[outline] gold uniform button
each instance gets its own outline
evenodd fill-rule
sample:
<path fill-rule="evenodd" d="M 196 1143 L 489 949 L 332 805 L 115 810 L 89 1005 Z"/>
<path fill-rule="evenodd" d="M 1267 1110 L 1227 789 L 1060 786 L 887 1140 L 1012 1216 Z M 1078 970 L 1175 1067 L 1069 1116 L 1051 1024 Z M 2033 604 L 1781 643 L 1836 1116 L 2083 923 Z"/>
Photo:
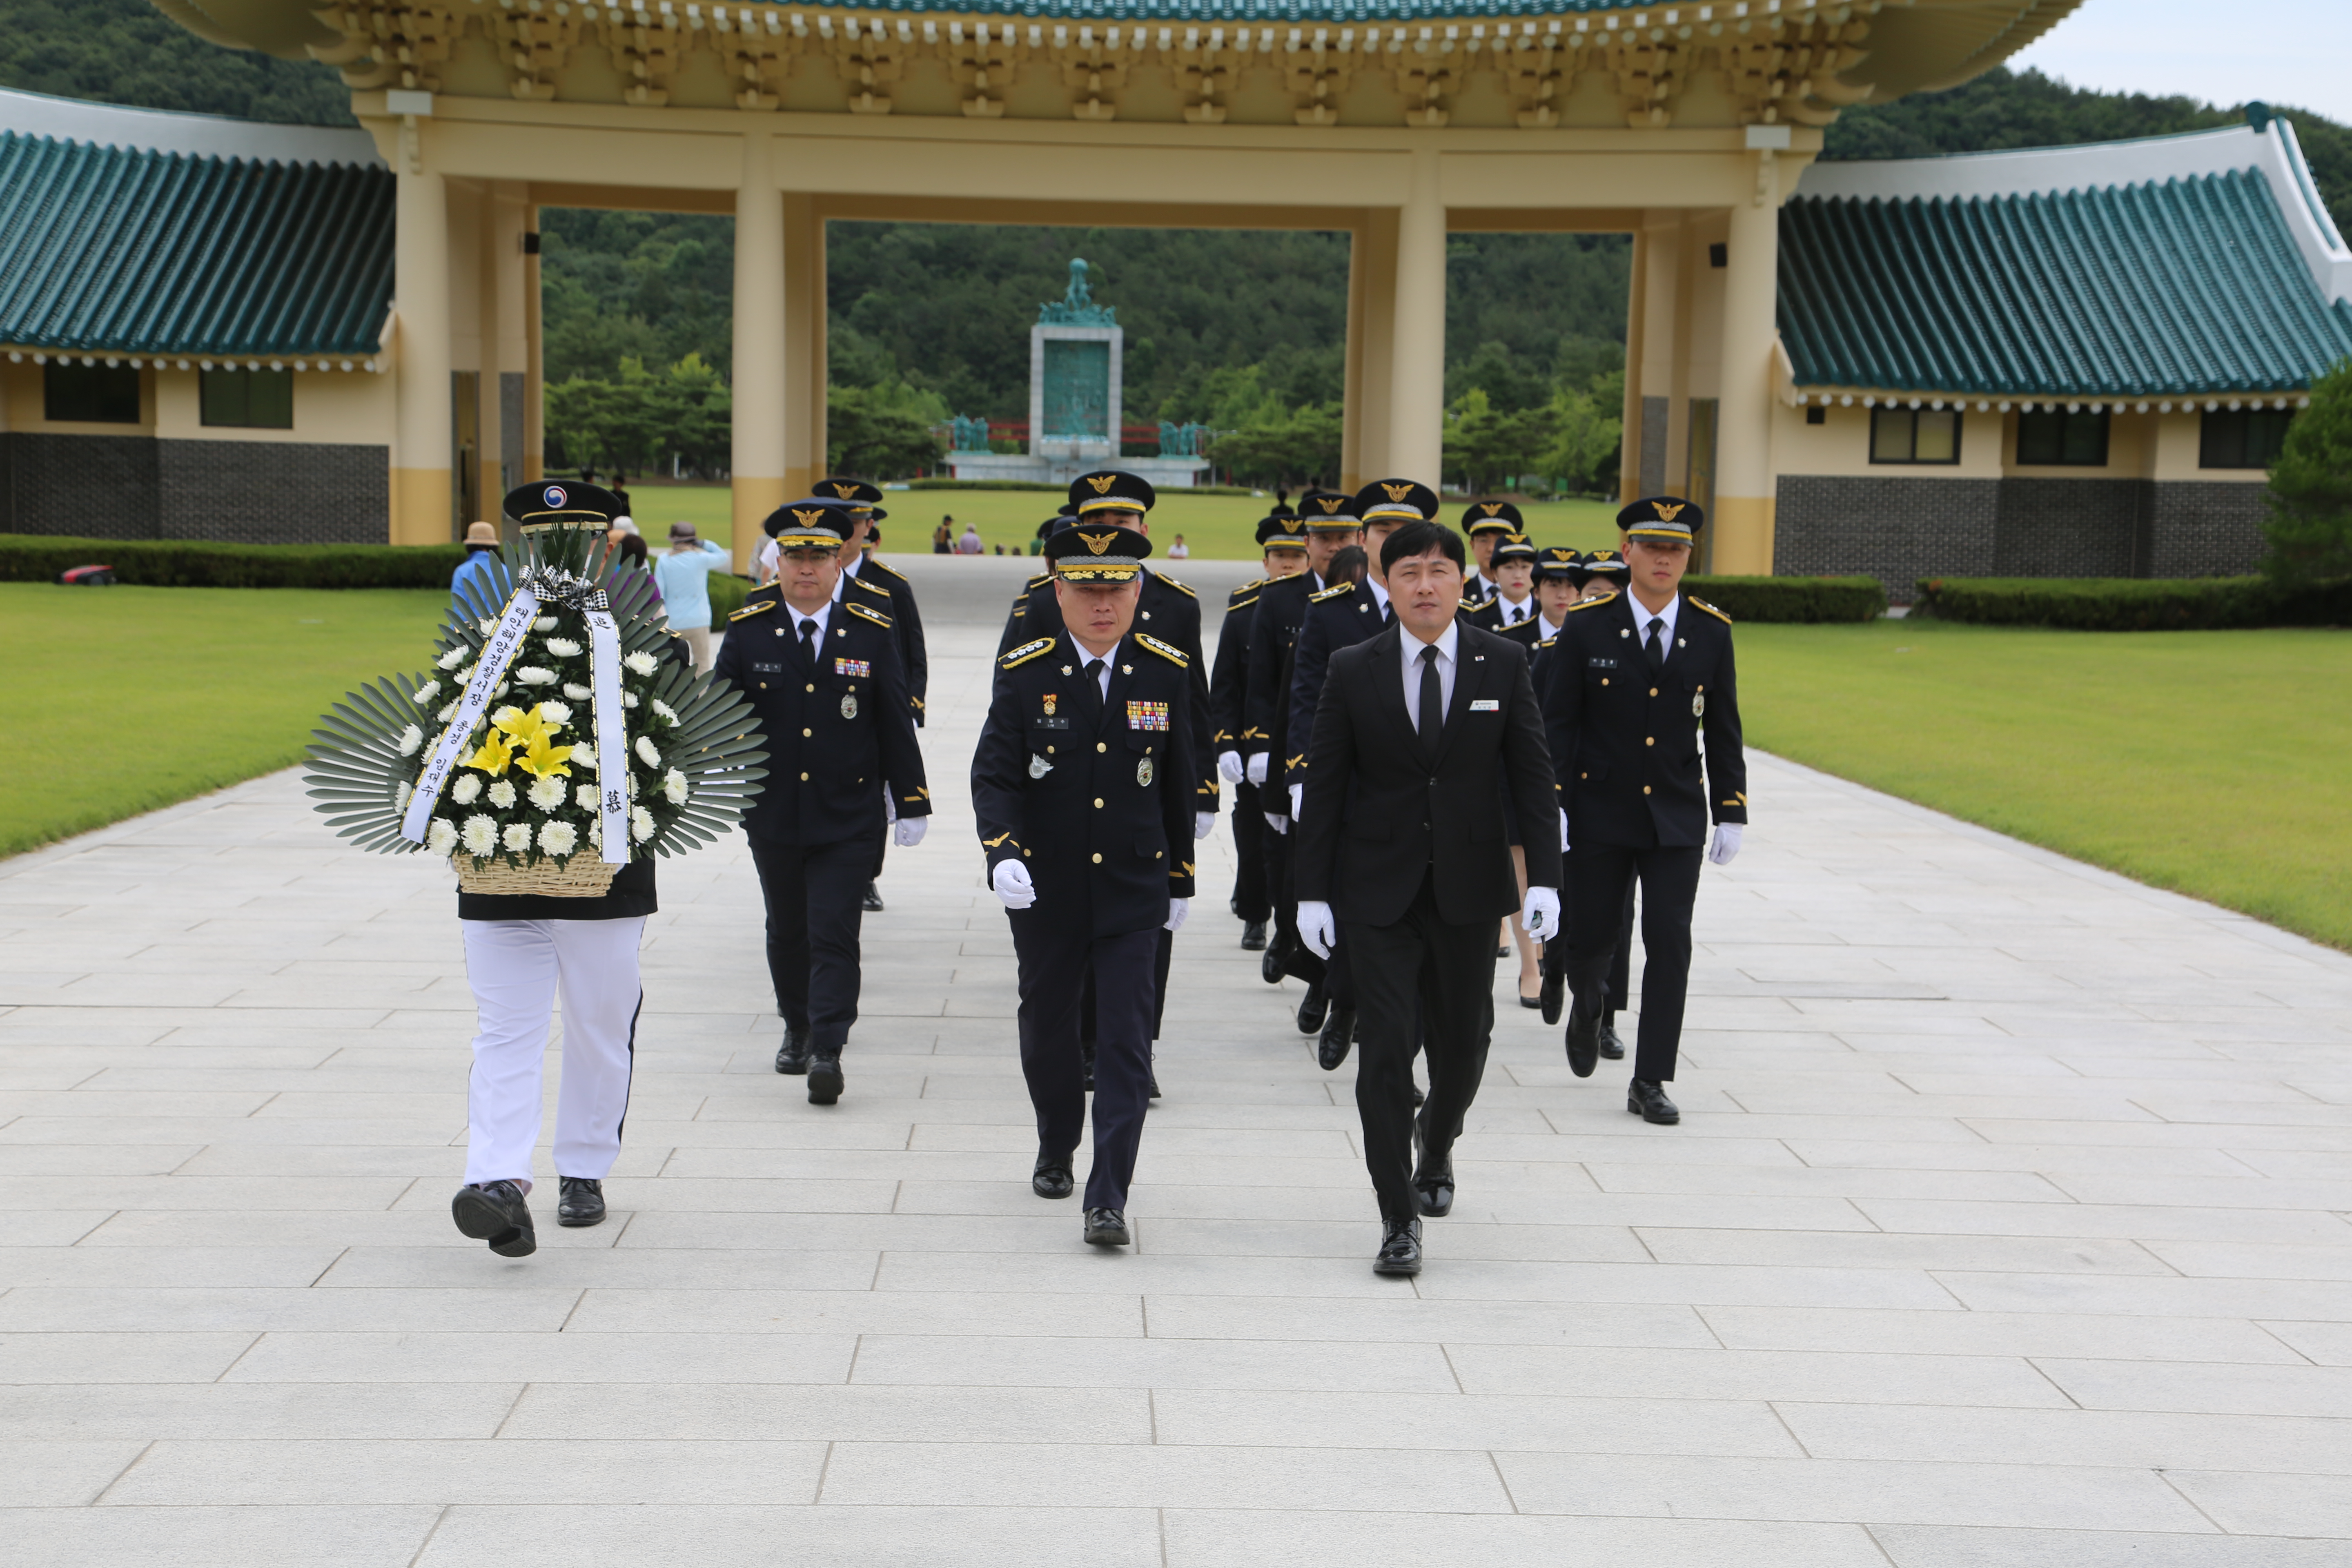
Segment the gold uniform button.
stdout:
<path fill-rule="evenodd" d="M 813 730 L 808 728 L 803 728 L 803 734 L 804 738 L 813 736 Z"/>
<path fill-rule="evenodd" d="M 799 776 L 801 782 L 807 782 L 809 778 L 809 774 L 805 772 L 802 772 Z"/>
<path fill-rule="evenodd" d="M 1102 860 L 1101 853 L 1097 852 L 1091 855 L 1091 859 L 1093 863 L 1099 864 Z"/>
<path fill-rule="evenodd" d="M 763 681 L 760 683 L 760 689 L 766 689 L 769 684 Z"/>
<path fill-rule="evenodd" d="M 815 689 L 814 683 L 805 685 L 804 689 L 806 692 L 813 693 Z"/>
<path fill-rule="evenodd" d="M 1100 797 L 1096 797 L 1093 802 L 1093 805 L 1096 809 L 1101 809 L 1104 805 L 1104 800 Z"/>
<path fill-rule="evenodd" d="M 1602 678 L 1600 684 L 1605 687 L 1609 685 L 1610 681 L 1608 678 Z"/>
<path fill-rule="evenodd" d="M 1645 784 L 1643 789 L 1643 793 L 1646 795 L 1652 794 L 1652 787 Z"/>
<path fill-rule="evenodd" d="M 1654 746 L 1654 737 L 1645 737 L 1644 742 L 1645 746 Z"/>
<path fill-rule="evenodd" d="M 1653 688 L 1649 689 L 1648 695 L 1654 698 L 1658 695 L 1658 689 Z"/>
<path fill-rule="evenodd" d="M 1097 742 L 1097 749 L 1098 753 L 1107 752 L 1107 743 Z"/>

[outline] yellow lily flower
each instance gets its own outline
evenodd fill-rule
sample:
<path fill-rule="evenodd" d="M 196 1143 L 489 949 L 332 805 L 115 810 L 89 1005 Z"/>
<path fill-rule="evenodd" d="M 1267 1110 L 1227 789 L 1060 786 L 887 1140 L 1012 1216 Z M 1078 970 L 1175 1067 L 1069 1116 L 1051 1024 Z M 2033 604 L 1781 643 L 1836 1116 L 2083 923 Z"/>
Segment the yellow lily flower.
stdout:
<path fill-rule="evenodd" d="M 515 742 L 527 748 L 537 748 L 551 743 L 558 726 L 547 720 L 541 706 L 536 704 L 528 711 L 497 721 L 498 727 Z"/>
<path fill-rule="evenodd" d="M 514 759 L 512 750 L 505 735 L 494 730 L 487 733 L 480 746 L 460 764 L 495 776 L 503 773 Z"/>
<path fill-rule="evenodd" d="M 538 777 L 569 774 L 568 760 L 577 748 L 572 745 L 551 746 L 545 732 L 533 735 L 525 752 L 515 759 L 516 765 Z"/>

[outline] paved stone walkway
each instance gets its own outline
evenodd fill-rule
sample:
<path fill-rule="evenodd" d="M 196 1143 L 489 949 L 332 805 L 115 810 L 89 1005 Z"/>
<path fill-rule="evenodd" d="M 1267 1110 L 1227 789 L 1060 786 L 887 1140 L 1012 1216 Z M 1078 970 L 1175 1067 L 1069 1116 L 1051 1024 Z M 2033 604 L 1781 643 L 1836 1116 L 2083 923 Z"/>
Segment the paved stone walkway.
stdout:
<path fill-rule="evenodd" d="M 1461 1197 L 1417 1282 L 1381 1280 L 1346 1073 L 1323 1075 L 1225 913 L 1223 835 L 1179 957 L 1128 1254 L 1089 1252 L 1075 1208 L 1028 1194 L 1032 1133 L 1013 1055 L 1012 949 L 979 874 L 960 781 L 985 695 L 992 593 L 969 619 L 935 614 L 932 760 L 943 809 L 930 844 L 891 854 L 843 1104 L 820 1111 L 773 1073 L 754 879 L 739 844 L 663 866 L 634 1106 L 604 1228 L 543 1231 L 537 1257 L 504 1262 L 452 1232 L 470 1012 L 446 871 L 340 847 L 281 774 L 0 866 L 0 1556 L 39 1564 L 1738 1564 L 1741 1568 L 2339 1568 L 2352 1554 L 2352 960 L 1789 765 L 1755 759 L 1756 825 L 1738 865 L 1706 876 L 1679 1129 L 1650 1129 L 1622 1110 L 1622 1068 L 1573 1080 L 1552 1032 L 1501 997 L 1492 1068 L 1460 1155 Z"/>

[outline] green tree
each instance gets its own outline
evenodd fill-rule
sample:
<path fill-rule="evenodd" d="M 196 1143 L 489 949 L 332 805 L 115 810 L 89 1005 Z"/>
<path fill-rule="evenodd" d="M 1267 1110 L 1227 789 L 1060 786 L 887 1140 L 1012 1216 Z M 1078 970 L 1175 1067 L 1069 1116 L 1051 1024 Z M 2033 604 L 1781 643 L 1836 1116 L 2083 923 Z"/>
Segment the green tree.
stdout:
<path fill-rule="evenodd" d="M 2274 579 L 2294 584 L 2352 576 L 2352 359 L 2340 363 L 2311 385 L 2309 406 L 2295 416 L 2269 479 L 2265 569 Z"/>
<path fill-rule="evenodd" d="M 1605 490 L 1613 484 L 1622 444 L 1624 374 L 1621 368 L 1595 378 L 1586 389 L 1575 392 L 1562 386 L 1554 391 L 1548 410 L 1551 422 L 1551 440 L 1538 459 L 1538 466 L 1563 491 L 1584 494 Z"/>
<path fill-rule="evenodd" d="M 828 396 L 827 459 L 831 471 L 878 479 L 898 479 L 937 465 L 947 445 L 933 426 L 936 422 L 908 411 L 907 400 L 887 389 L 834 387 Z"/>
<path fill-rule="evenodd" d="M 1295 409 L 1267 408 L 1244 427 L 1219 434 L 1207 450 L 1213 461 L 1244 481 L 1279 486 L 1336 480 L 1339 473 L 1344 426 L 1341 404 L 1328 401 Z"/>
<path fill-rule="evenodd" d="M 1484 389 L 1473 387 L 1448 410 L 1444 436 L 1443 464 L 1446 479 L 1461 481 L 1475 493 L 1495 493 L 1508 488 L 1518 475 L 1535 472 L 1551 434 L 1552 410 L 1548 406 L 1511 412 L 1496 408 Z"/>

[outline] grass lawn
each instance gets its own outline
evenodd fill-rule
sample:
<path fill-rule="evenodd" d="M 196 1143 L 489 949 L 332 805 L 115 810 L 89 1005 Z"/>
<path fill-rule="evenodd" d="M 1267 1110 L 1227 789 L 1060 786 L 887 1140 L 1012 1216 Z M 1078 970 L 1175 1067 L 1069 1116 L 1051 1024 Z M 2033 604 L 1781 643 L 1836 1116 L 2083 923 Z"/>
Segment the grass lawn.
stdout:
<path fill-rule="evenodd" d="M 891 491 L 885 496 L 884 555 L 929 552 L 929 534 L 943 514 L 953 515 L 959 533 L 966 521 L 977 523 L 984 542 L 992 548 L 1000 543 L 1025 553 L 1036 526 L 1057 510 L 1061 498 L 1053 492 L 979 490 Z M 1164 491 L 1151 516 L 1154 552 L 1164 552 L 1177 533 L 1184 534 L 1192 557 L 1206 559 L 1255 558 L 1255 527 L 1272 504 L 1272 498 L 1200 496 Z M 659 549 L 672 521 L 692 521 L 703 537 L 731 545 L 731 515 L 729 491 L 722 486 L 635 484 L 630 489 L 635 519 L 648 542 Z M 1538 545 L 1562 544 L 1583 550 L 1616 547 L 1615 507 L 1599 502 L 1562 500 L 1523 508 L 1531 535 Z M 1459 506 L 1450 506 L 1445 515 L 1449 521 L 1458 515 Z"/>
<path fill-rule="evenodd" d="M 87 590 L 41 584 L 0 584 L 0 616 L 20 672 L 0 693 L 0 724 L 10 742 L 0 753 L 0 855 L 13 854 L 298 762 L 315 719 L 348 690 L 378 675 L 423 669 L 448 595 L 433 590 L 326 591 L 117 587 Z"/>
<path fill-rule="evenodd" d="M 2342 693 L 2352 676 L 2352 634 L 2303 629 L 2134 634 L 2036 631 L 1901 620 L 1858 626 L 1741 626 L 1738 633 L 1748 737 L 1755 746 L 2158 886 L 2212 901 L 2340 948 L 2352 949 L 2352 817 L 2342 806 L 2352 752 Z M 1771 834 L 1769 806 L 1757 832 Z"/>

